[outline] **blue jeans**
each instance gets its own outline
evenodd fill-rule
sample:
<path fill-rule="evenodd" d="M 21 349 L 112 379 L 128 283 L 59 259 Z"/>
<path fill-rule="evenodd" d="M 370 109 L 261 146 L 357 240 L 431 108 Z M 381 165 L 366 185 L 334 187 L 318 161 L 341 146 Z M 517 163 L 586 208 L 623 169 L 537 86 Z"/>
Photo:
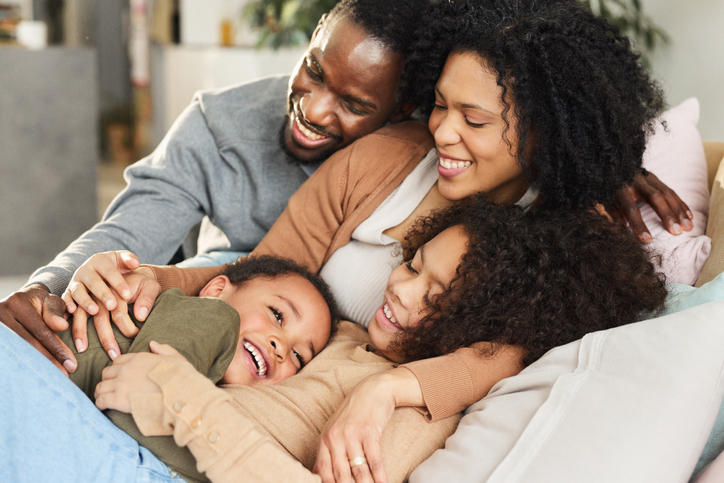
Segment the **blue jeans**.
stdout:
<path fill-rule="evenodd" d="M 242 256 L 246 256 L 250 253 L 246 252 L 220 251 L 213 251 L 215 252 L 200 253 L 177 264 L 178 267 L 190 267 L 217 266 L 232 263 Z"/>
<path fill-rule="evenodd" d="M 111 423 L 71 381 L 34 348 L 0 323 L 0 438 L 0 481 L 7 482 L 123 482 L 184 482 L 149 451 Z"/>

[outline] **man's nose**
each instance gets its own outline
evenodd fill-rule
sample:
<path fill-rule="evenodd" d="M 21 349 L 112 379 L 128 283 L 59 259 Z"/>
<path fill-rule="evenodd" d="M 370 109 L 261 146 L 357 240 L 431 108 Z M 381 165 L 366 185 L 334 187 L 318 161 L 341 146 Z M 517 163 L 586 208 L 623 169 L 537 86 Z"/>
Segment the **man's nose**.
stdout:
<path fill-rule="evenodd" d="M 310 123 L 323 128 L 330 125 L 334 116 L 334 110 L 335 104 L 333 95 L 324 89 L 319 90 L 305 94 L 300 101 L 300 108 L 305 119 Z"/>

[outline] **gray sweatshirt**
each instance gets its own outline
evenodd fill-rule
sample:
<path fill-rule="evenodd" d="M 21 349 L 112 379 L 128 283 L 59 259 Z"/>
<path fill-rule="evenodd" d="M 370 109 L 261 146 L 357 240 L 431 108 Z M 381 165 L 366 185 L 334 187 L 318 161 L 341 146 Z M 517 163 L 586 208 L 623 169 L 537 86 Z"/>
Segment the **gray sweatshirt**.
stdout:
<path fill-rule="evenodd" d="M 112 202 L 101 221 L 71 244 L 48 265 L 37 270 L 28 283 L 42 283 L 58 296 L 64 291 L 74 272 L 89 256 L 102 251 L 126 249 L 137 254 L 142 263 L 165 264 L 170 260 L 191 228 L 206 216 L 199 241 L 199 252 L 220 249 L 250 252 L 264 236 L 285 207 L 289 198 L 308 177 L 309 167 L 302 168 L 295 160 L 284 153 L 280 145 L 279 134 L 284 122 L 288 76 L 277 76 L 219 90 L 197 93 L 189 107 L 181 114 L 156 150 L 127 169 L 124 175 L 128 185 Z"/>

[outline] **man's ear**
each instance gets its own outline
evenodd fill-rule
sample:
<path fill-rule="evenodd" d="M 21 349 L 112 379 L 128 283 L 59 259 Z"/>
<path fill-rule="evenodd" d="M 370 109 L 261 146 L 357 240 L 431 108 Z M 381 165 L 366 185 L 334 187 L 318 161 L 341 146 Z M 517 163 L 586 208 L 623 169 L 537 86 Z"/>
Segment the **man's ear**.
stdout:
<path fill-rule="evenodd" d="M 324 13 L 326 14 L 323 14 L 318 23 L 314 31 L 310 40 L 314 40 L 314 39 L 322 29 L 324 24 L 328 17 L 328 13 Z"/>
<path fill-rule="evenodd" d="M 405 102 L 400 106 L 395 108 L 391 114 L 389 118 L 389 122 L 392 123 L 400 122 L 404 120 L 408 119 L 413 112 L 418 106 L 415 102 Z"/>
<path fill-rule="evenodd" d="M 204 288 L 199 292 L 199 296 L 208 297 L 220 298 L 222 294 L 227 287 L 231 285 L 230 279 L 224 275 L 219 275 L 208 282 Z"/>

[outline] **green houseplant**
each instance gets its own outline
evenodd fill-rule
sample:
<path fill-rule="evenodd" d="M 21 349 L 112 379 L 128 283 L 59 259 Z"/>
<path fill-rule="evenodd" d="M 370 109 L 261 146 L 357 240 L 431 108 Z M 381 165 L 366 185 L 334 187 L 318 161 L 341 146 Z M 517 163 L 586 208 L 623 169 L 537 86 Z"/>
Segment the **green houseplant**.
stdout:
<path fill-rule="evenodd" d="M 337 4 L 339 0 L 251 0 L 244 10 L 243 15 L 259 33 L 257 47 L 267 47 L 278 48 L 282 46 L 303 44 L 309 40 L 321 16 L 330 10 Z M 643 53 L 651 52 L 660 45 L 668 43 L 668 35 L 643 12 L 641 0 L 577 0 L 598 15 L 606 18 L 617 25 L 633 39 Z"/>

